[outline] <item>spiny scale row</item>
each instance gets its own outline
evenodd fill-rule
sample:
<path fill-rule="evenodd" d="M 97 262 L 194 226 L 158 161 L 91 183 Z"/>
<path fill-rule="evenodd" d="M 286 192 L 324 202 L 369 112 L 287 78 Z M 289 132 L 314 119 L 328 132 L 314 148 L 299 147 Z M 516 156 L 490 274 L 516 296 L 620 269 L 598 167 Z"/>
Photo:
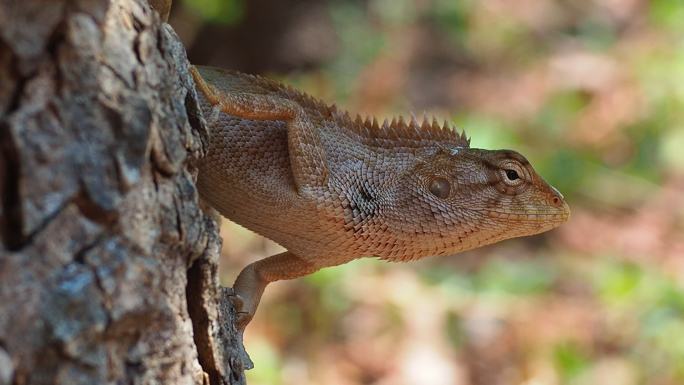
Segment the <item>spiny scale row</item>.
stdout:
<path fill-rule="evenodd" d="M 459 132 L 445 120 L 441 125 L 434 117 L 431 120 L 424 116 L 421 123 L 414 116 L 407 122 L 403 116 L 395 117 L 390 121 L 386 119 L 381 123 L 374 117 L 367 117 L 363 118 L 357 114 L 353 120 L 348 112 L 336 115 L 341 124 L 346 127 L 350 127 L 360 135 L 370 139 L 402 139 L 424 141 L 422 140 L 437 141 L 445 141 L 450 142 L 460 147 L 468 147 L 470 141 L 467 137 L 464 131 Z"/>
<path fill-rule="evenodd" d="M 348 127 L 358 134 L 369 139 L 398 139 L 422 141 L 445 141 L 460 147 L 469 147 L 470 140 L 463 131 L 459 132 L 445 120 L 442 125 L 435 118 L 429 119 L 424 115 L 422 122 L 418 122 L 414 116 L 407 122 L 402 116 L 396 117 L 389 121 L 385 119 L 381 125 L 374 116 L 362 118 L 358 113 L 353 120 L 348 112 L 340 112 L 336 105 L 327 105 L 322 101 L 310 95 L 300 91 L 288 85 L 256 75 L 247 75 L 254 79 L 263 86 L 285 93 L 289 99 L 295 100 L 303 107 L 329 114 L 334 117 L 341 127 Z"/>

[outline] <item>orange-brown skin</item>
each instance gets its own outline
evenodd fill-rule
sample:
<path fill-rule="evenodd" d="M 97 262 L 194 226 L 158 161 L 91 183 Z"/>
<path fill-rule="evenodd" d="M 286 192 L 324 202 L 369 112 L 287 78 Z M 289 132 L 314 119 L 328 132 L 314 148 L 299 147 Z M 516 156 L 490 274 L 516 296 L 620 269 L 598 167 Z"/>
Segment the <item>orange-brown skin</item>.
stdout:
<path fill-rule="evenodd" d="M 412 260 L 434 255 L 449 255 L 515 237 L 537 234 L 557 227 L 568 219 L 570 211 L 561 194 L 542 179 L 523 156 L 514 151 L 473 149 L 464 135 L 436 122 L 394 121 L 380 125 L 375 121 L 356 119 L 304 94 L 266 79 L 213 68 L 195 67 L 193 73 L 211 136 L 208 154 L 199 166 L 198 187 L 201 196 L 224 216 L 284 246 L 288 251 L 248 265 L 239 275 L 234 286 L 240 318 L 239 327 L 244 328 L 253 316 L 264 288 L 270 282 L 303 276 L 324 267 L 338 265 L 362 257 L 373 256 L 392 261 Z"/>

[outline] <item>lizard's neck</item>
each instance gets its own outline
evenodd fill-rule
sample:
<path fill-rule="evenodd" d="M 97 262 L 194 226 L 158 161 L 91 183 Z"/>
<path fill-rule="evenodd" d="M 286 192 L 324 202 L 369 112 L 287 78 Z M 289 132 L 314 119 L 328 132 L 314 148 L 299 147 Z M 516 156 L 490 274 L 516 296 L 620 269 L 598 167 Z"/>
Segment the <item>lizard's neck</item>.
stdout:
<path fill-rule="evenodd" d="M 402 153 L 396 152 L 389 155 L 394 159 L 388 159 L 377 154 L 371 161 L 350 160 L 337 169 L 329 185 L 331 191 L 341 203 L 342 210 L 334 208 L 326 214 L 335 222 L 341 225 L 344 237 L 349 239 L 339 253 L 355 252 L 355 257 L 368 256 L 375 256 L 385 259 L 390 258 L 402 260 L 416 259 L 423 256 L 437 253 L 429 243 L 435 244 L 433 235 L 415 233 L 417 223 L 400 219 L 402 208 L 397 206 L 398 195 L 407 189 L 401 187 L 402 173 L 407 171 L 416 160 L 412 152 Z M 393 164 L 391 171 L 382 165 Z M 405 171 L 396 166 L 406 164 Z M 425 242 L 417 242 L 417 238 L 425 238 Z"/>

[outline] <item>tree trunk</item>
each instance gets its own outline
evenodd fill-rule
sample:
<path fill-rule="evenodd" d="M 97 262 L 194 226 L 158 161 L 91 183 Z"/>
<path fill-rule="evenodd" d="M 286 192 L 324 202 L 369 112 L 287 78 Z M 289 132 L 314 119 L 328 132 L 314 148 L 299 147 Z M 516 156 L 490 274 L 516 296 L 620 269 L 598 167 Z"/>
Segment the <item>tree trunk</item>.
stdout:
<path fill-rule="evenodd" d="M 0 241 L 0 384 L 244 384 L 243 368 L 249 364 L 233 325 L 234 312 L 227 298 L 230 289 L 219 289 L 216 270 L 220 243 L 216 223 L 199 208 L 193 165 L 205 152 L 207 132 L 201 117 L 185 51 L 174 33 L 143 0 L 0 0 Z"/>

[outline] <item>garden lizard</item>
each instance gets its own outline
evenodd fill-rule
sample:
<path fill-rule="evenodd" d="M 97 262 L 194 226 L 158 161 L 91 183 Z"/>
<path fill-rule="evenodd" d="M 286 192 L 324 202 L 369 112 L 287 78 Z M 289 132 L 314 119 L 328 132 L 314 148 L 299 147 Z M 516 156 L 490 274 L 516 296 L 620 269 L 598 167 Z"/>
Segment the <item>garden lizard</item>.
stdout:
<path fill-rule="evenodd" d="M 562 195 L 537 174 L 525 157 L 514 151 L 470 148 L 468 139 L 447 124 L 425 119 L 421 122 L 400 118 L 380 124 L 377 120 L 354 117 L 292 88 L 264 78 L 215 68 L 193 67 L 192 71 L 198 92 L 202 111 L 210 130 L 209 152 L 200 163 L 197 184 L 200 196 L 225 217 L 284 246 L 287 251 L 252 263 L 243 269 L 233 286 L 240 330 L 244 329 L 253 316 L 265 287 L 270 282 L 304 276 L 325 267 L 339 265 L 361 257 L 371 256 L 390 261 L 408 261 L 430 256 L 449 255 L 515 237 L 537 234 L 555 228 L 569 218 L 570 210 Z"/>

